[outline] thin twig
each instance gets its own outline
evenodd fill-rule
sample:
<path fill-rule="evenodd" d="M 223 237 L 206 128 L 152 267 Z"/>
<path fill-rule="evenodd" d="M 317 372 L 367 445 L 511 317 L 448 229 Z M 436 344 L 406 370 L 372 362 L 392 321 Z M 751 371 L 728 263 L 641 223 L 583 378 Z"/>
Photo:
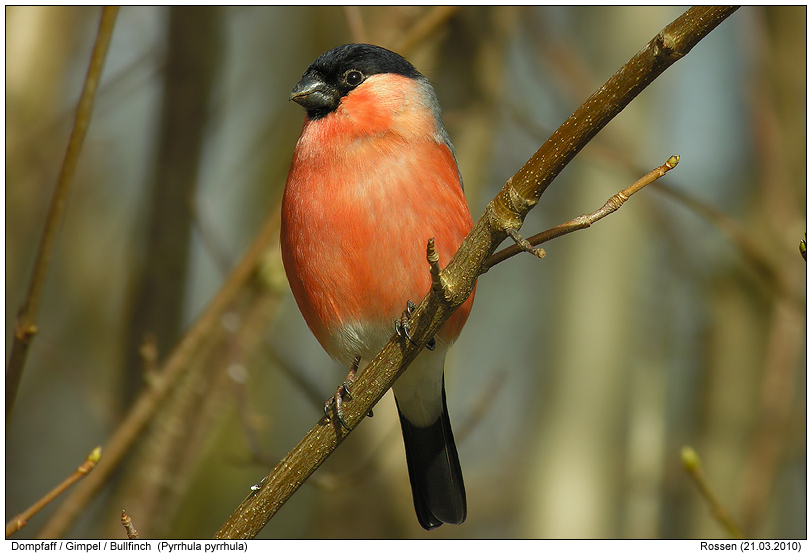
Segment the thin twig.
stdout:
<path fill-rule="evenodd" d="M 664 29 L 580 107 L 509 181 L 492 201 L 442 273 L 443 293 L 431 290 L 412 314 L 409 321 L 413 343 L 394 335 L 354 382 L 351 401 L 345 404 L 344 418 L 350 429 L 356 427 L 454 312 L 468 298 L 485 263 L 507 235 L 507 229 L 517 229 L 552 181 L 585 145 L 646 87 L 672 64 L 683 57 L 703 38 L 736 10 L 728 7 L 696 7 L 688 10 Z M 216 534 L 216 538 L 253 538 L 281 507 L 347 436 L 322 418 L 246 498 Z"/>
<path fill-rule="evenodd" d="M 547 255 L 544 249 L 534 247 L 532 243 L 521 236 L 516 229 L 510 228 L 506 230 L 508 235 L 515 242 L 515 246 L 519 248 L 521 252 L 526 252 L 535 256 L 541 259 Z"/>
<path fill-rule="evenodd" d="M 490 268 L 522 252 L 531 252 L 533 247 L 578 230 L 587 228 L 599 220 L 616 211 L 634 194 L 663 176 L 677 165 L 679 161 L 679 155 L 673 155 L 662 165 L 647 174 L 630 186 L 612 197 L 599 209 L 589 214 L 585 214 L 526 239 L 521 239 L 527 244 L 515 244 L 496 253 L 484 264 L 483 273 L 487 272 Z"/>
<path fill-rule="evenodd" d="M 122 510 L 121 517 L 121 522 L 125 529 L 127 533 L 128 539 L 134 540 L 139 539 L 139 535 L 137 531 L 132 523 L 131 517 L 125 512 L 127 511 Z"/>
<path fill-rule="evenodd" d="M 99 27 L 84 85 L 77 108 L 73 127 L 52 198 L 33 268 L 25 301 L 19 312 L 14 334 L 14 338 L 6 374 L 6 426 L 8 427 L 31 343 L 38 330 L 36 321 L 44 284 L 52 255 L 57 234 L 63 219 L 68 197 L 81 150 L 90 122 L 96 94 L 119 7 L 103 7 Z"/>
<path fill-rule="evenodd" d="M 732 538 L 741 539 L 744 537 L 738 527 L 721 504 L 708 483 L 702 471 L 700 458 L 693 448 L 686 446 L 681 450 L 681 458 L 684 467 L 693 480 L 701 494 L 708 504 L 714 516 L 725 528 Z"/>
<path fill-rule="evenodd" d="M 101 457 L 102 452 L 101 447 L 96 447 L 88 455 L 86 459 L 70 476 L 22 513 L 15 517 L 6 524 L 6 536 L 7 538 L 18 531 L 26 525 L 30 519 L 71 486 L 85 476 L 95 468 Z"/>

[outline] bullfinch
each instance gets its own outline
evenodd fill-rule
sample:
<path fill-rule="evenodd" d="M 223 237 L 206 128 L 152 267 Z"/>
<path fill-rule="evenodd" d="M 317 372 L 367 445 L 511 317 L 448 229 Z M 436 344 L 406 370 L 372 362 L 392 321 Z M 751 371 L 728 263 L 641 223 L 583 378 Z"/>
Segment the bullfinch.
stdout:
<path fill-rule="evenodd" d="M 309 66 L 289 97 L 306 109 L 303 128 L 295 149 L 283 197 L 281 221 L 281 252 L 287 277 L 299 308 L 312 332 L 329 355 L 350 368 L 362 370 L 393 335 L 395 322 L 412 300 L 420 301 L 430 289 L 431 280 L 426 255 L 426 242 L 433 237 L 442 267 L 446 265 L 472 227 L 453 147 L 442 121 L 439 104 L 431 83 L 399 54 L 369 44 L 347 44 L 323 53 Z M 444 363 L 448 347 L 457 338 L 471 310 L 473 293 L 443 326 L 429 345 L 398 379 L 393 388 L 401 424 L 414 503 L 419 523 L 426 529 L 465 521 L 467 509 L 463 478 L 448 415 L 444 385 Z M 342 390 L 335 397 L 339 419 Z"/>

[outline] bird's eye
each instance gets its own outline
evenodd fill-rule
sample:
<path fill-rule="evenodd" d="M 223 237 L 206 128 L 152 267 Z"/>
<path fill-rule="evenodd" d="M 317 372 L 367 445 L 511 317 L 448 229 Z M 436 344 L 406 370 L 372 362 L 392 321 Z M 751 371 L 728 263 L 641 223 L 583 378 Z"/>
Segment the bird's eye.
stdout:
<path fill-rule="evenodd" d="M 360 84 L 364 79 L 364 75 L 359 71 L 355 70 L 351 70 L 346 73 L 345 79 L 348 85 L 354 87 Z"/>

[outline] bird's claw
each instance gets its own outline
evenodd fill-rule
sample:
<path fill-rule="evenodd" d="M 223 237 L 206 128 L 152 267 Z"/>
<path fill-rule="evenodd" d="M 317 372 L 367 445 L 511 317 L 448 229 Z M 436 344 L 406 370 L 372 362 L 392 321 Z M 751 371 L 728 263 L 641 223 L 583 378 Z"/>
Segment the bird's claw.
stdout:
<path fill-rule="evenodd" d="M 348 387 L 352 384 L 352 380 L 345 380 L 339 387 L 335 395 L 326 401 L 324 405 L 324 414 L 328 422 L 332 420 L 331 410 L 331 406 L 335 404 L 335 414 L 342 427 L 349 431 L 351 431 L 344 417 L 344 413 L 342 403 L 345 400 L 350 401 L 352 398 Z"/>
<path fill-rule="evenodd" d="M 407 304 L 406 308 L 400 317 L 395 322 L 395 330 L 398 336 L 402 338 L 406 338 L 411 344 L 416 346 L 417 344 L 410 335 L 410 328 L 409 319 L 416 308 L 416 306 L 413 301 L 407 299 Z M 426 349 L 433 351 L 436 346 L 436 342 L 434 336 L 426 343 Z"/>
<path fill-rule="evenodd" d="M 328 422 L 332 420 L 331 411 L 331 407 L 334 403 L 336 408 L 335 410 L 338 420 L 342 427 L 348 431 L 351 431 L 344 417 L 344 412 L 342 406 L 342 401 L 352 399 L 349 389 L 351 382 L 345 381 L 338 389 L 335 395 L 326 401 L 324 405 L 324 414 Z M 373 417 L 373 411 L 371 408 L 366 415 L 369 417 Z"/>
<path fill-rule="evenodd" d="M 395 322 L 395 331 L 399 337 L 408 339 L 413 345 L 416 345 L 410 334 L 410 328 L 409 319 L 416 306 L 411 300 L 407 300 L 407 304 L 406 308 L 401 315 Z"/>
<path fill-rule="evenodd" d="M 338 388 L 335 395 L 326 401 L 324 405 L 324 415 L 328 422 L 332 420 L 331 411 L 331 406 L 335 404 L 335 413 L 338 420 L 342 427 L 349 431 L 351 430 L 344 417 L 344 412 L 342 406 L 344 400 L 350 401 L 352 397 L 349 389 L 353 382 L 360 363 L 360 357 L 356 357 L 354 362 L 347 377 Z M 371 410 L 368 415 L 371 416 Z"/>

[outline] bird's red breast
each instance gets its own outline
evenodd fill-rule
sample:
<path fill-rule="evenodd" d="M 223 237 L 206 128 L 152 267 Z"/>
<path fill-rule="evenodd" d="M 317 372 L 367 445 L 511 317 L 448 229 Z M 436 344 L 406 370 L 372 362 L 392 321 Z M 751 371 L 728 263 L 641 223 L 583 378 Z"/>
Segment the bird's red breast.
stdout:
<path fill-rule="evenodd" d="M 283 201 L 281 245 L 286 272 L 299 307 L 313 333 L 331 356 L 351 364 L 360 346 L 376 352 L 393 333 L 393 321 L 404 309 L 408 300 L 419 302 L 431 287 L 425 248 L 429 238 L 434 238 L 442 267 L 446 265 L 472 226 L 454 155 L 438 130 L 436 117 L 430 109 L 419 82 L 397 74 L 373 75 L 344 98 L 336 110 L 323 118 L 306 120 L 294 153 Z M 474 294 L 439 331 L 438 338 L 446 344 L 456 339 L 469 314 Z"/>

